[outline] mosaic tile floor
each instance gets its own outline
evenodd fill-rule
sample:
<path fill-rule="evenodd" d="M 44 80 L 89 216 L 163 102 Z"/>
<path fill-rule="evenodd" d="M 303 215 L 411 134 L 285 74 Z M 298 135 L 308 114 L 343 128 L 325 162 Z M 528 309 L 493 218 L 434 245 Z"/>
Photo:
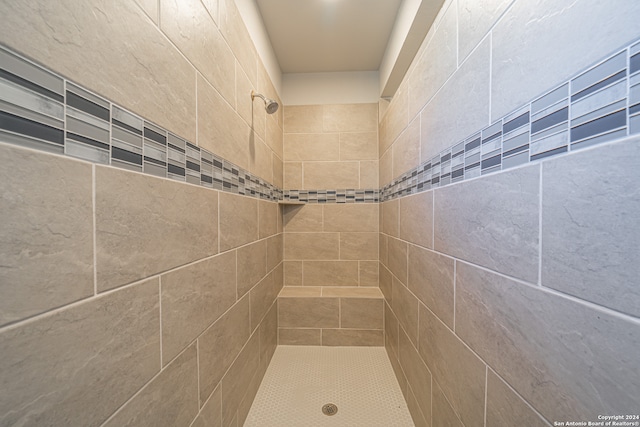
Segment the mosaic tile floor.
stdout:
<path fill-rule="evenodd" d="M 303 346 L 278 346 L 261 385 L 244 426 L 249 427 L 306 427 L 321 426 L 344 427 L 405 427 L 414 426 L 385 350 L 381 347 L 325 347 Z M 337 405 L 339 411 L 331 416 L 322 414 L 322 406 L 328 403 Z"/>

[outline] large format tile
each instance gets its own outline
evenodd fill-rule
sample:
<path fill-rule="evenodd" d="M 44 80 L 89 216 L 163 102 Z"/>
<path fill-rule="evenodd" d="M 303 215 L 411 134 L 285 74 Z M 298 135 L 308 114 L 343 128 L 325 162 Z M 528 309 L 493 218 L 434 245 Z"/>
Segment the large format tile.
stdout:
<path fill-rule="evenodd" d="M 319 133 L 323 131 L 323 105 L 302 105 L 300 106 L 284 106 L 284 133 Z"/>
<path fill-rule="evenodd" d="M 418 166 L 420 162 L 420 118 L 414 119 L 394 143 L 392 147 L 392 176 L 397 177 L 410 170 Z"/>
<path fill-rule="evenodd" d="M 382 347 L 384 344 L 384 336 L 382 330 L 359 329 L 322 329 L 322 345 L 327 346 L 353 346 Z"/>
<path fill-rule="evenodd" d="M 400 199 L 396 199 L 388 201 L 382 203 L 382 226 L 380 231 L 391 236 L 399 237 L 399 220 L 400 216 L 399 209 Z"/>
<path fill-rule="evenodd" d="M 237 250 L 238 275 L 237 289 L 239 299 L 267 274 L 267 240 L 261 240 L 242 247 Z"/>
<path fill-rule="evenodd" d="M 149 383 L 132 399 L 118 411 L 116 415 L 102 426 L 106 427 L 143 426 L 174 425 L 188 425 L 199 412 L 198 395 L 197 353 L 195 344 L 192 345 L 166 367 L 160 374 Z"/>
<path fill-rule="evenodd" d="M 322 341 L 321 338 L 322 329 L 314 329 L 306 328 L 302 329 L 292 328 L 279 328 L 278 333 L 278 345 L 305 345 L 320 346 Z"/>
<path fill-rule="evenodd" d="M 251 382 L 255 374 L 259 367 L 259 333 L 253 334 L 227 372 L 224 377 L 221 384 L 222 388 L 222 409 L 223 425 L 236 425 L 229 423 L 234 417 Z"/>
<path fill-rule="evenodd" d="M 373 131 L 374 132 L 358 132 L 340 133 L 339 139 L 340 145 L 340 160 L 357 160 L 361 161 L 366 160 L 378 160 L 378 145 L 377 132 Z"/>
<path fill-rule="evenodd" d="M 407 282 L 408 258 L 408 244 L 401 240 L 393 238 L 388 238 L 388 249 L 389 255 L 388 268 L 406 287 Z"/>
<path fill-rule="evenodd" d="M 251 314 L 251 331 L 255 330 L 259 325 L 263 318 L 269 311 L 276 300 L 281 287 L 276 281 L 275 272 L 271 272 L 251 290 L 250 294 Z"/>
<path fill-rule="evenodd" d="M 443 255 L 409 244 L 408 259 L 408 288 L 437 316 L 449 327 L 453 329 L 454 311 L 454 260 Z"/>
<path fill-rule="evenodd" d="M 433 191 L 427 191 L 405 197 L 399 198 L 399 237 L 402 239 L 426 248 L 433 248 Z"/>
<path fill-rule="evenodd" d="M 640 209 L 640 190 L 637 184 L 640 180 L 640 146 L 637 138 L 568 156 L 543 164 L 542 229 L 542 285 L 638 317 L 640 316 L 640 288 L 637 281 L 640 276 L 640 229 L 638 225 L 638 213 Z"/>
<path fill-rule="evenodd" d="M 399 344 L 399 359 L 402 369 L 406 375 L 407 380 L 415 396 L 418 405 L 422 413 L 426 419 L 431 419 L 432 409 L 431 401 L 432 397 L 432 375 L 413 345 L 404 332 L 400 329 Z"/>
<path fill-rule="evenodd" d="M 339 328 L 339 298 L 278 298 L 278 321 L 279 327 L 285 328 L 289 327 L 294 328 Z"/>
<path fill-rule="evenodd" d="M 278 233 L 278 226 L 279 206 L 277 203 L 263 200 L 259 200 L 259 237 L 260 239 L 274 235 Z"/>
<path fill-rule="evenodd" d="M 0 325 L 22 319 L 74 301 L 93 294 L 93 239 L 91 166 L 77 161 L 0 144 L 0 181 L 3 185 L 0 189 L 0 245 L 3 249 L 0 254 L 0 310 Z"/>
<path fill-rule="evenodd" d="M 0 334 L 0 346 L 3 350 L 0 360 L 0 425 L 70 425 L 98 426 L 160 370 L 160 324 L 158 279 L 153 279 L 88 301 L 14 328 L 7 329 Z"/>
<path fill-rule="evenodd" d="M 617 48 L 638 36 L 636 23 L 640 20 L 640 3 L 621 0 L 602 2 L 598 0 L 542 0 L 534 3 L 523 1 L 515 2 L 492 32 L 492 91 L 491 95 L 492 119 L 499 118 L 536 96 L 569 78 L 572 74 L 609 54 L 612 48 Z"/>
<path fill-rule="evenodd" d="M 483 426 L 486 372 L 486 364 L 469 350 L 460 339 L 426 308 L 421 304 L 419 320 L 419 352 L 453 409 L 466 427 Z"/>
<path fill-rule="evenodd" d="M 458 0 L 457 4 L 458 14 L 458 53 L 459 61 L 464 60 L 477 44 L 483 39 L 500 16 L 513 2 L 509 0 Z"/>
<path fill-rule="evenodd" d="M 535 165 L 438 189 L 434 193 L 434 210 L 435 250 L 487 267 L 502 273 L 535 283 L 538 279 L 539 213 L 539 166 Z"/>
<path fill-rule="evenodd" d="M 303 286 L 359 286 L 359 265 L 357 261 L 304 261 L 303 266 Z"/>
<path fill-rule="evenodd" d="M 55 71 L 189 140 L 195 141 L 196 126 L 195 70 L 134 2 L 119 3 L 108 1 L 61 0 L 54 3 L 35 0 L 0 3 L 0 16 L 6 17 L 0 29 L 0 38 L 4 44 L 48 66 Z M 92 37 L 82 36 L 91 33 Z"/>
<path fill-rule="evenodd" d="M 410 117 L 416 116 L 420 110 L 431 98 L 457 68 L 457 39 L 458 35 L 456 2 L 450 2 L 448 8 L 441 17 L 437 28 L 425 48 L 421 52 L 420 57 L 416 62 L 408 80 L 409 88 L 409 113 Z"/>
<path fill-rule="evenodd" d="M 508 279 L 460 262 L 457 267 L 456 312 L 456 333 L 525 399 L 549 420 L 596 419 L 598 414 L 622 414 L 637 406 L 637 398 L 640 394 L 640 376 L 637 369 L 637 355 L 640 350 L 640 333 L 637 323 L 590 308 L 584 305 Z"/>
<path fill-rule="evenodd" d="M 309 204 L 302 205 L 296 205 L 284 206 L 283 213 L 283 223 L 285 232 L 321 232 L 323 229 L 323 205 Z"/>
<path fill-rule="evenodd" d="M 207 401 L 205 401 L 198 416 L 191 426 L 192 427 L 222 427 L 221 399 L 222 395 L 221 390 L 221 386 L 218 386 Z"/>
<path fill-rule="evenodd" d="M 229 252 L 185 267 L 161 276 L 162 332 L 163 362 L 167 363 L 179 353 L 236 302 L 236 258 L 235 253 Z"/>
<path fill-rule="evenodd" d="M 481 128 L 489 124 L 489 104 L 490 82 L 489 68 L 490 54 L 490 42 L 486 39 L 480 45 L 457 70 L 440 90 L 423 109 L 420 116 L 421 120 L 421 161 L 425 161 Z"/>
<path fill-rule="evenodd" d="M 107 167 L 96 166 L 95 172 L 96 240 L 97 283 L 99 291 L 116 287 L 216 253 L 218 233 L 217 218 L 218 192 L 207 189 Z"/>
<path fill-rule="evenodd" d="M 341 162 L 304 162 L 303 185 L 303 189 L 355 189 L 360 188 L 359 181 L 359 162 L 355 161 L 345 161 Z"/>
<path fill-rule="evenodd" d="M 433 391 L 432 400 L 432 407 L 433 411 L 432 415 L 433 419 L 432 422 L 434 426 L 445 427 L 465 427 L 461 422 L 440 388 L 437 382 L 433 381 L 432 384 Z M 487 424 L 493 427 L 493 424 Z M 516 423 L 513 425 L 517 425 L 520 423 Z"/>
<path fill-rule="evenodd" d="M 260 359 L 262 366 L 266 369 L 274 353 L 278 343 L 277 307 L 277 303 L 271 305 L 271 307 L 260 324 L 259 330 L 260 338 Z"/>
<path fill-rule="evenodd" d="M 220 235 L 220 250 L 223 251 L 253 242 L 258 239 L 259 229 L 258 200 L 250 197 L 221 192 L 220 197 L 219 227 Z"/>
<path fill-rule="evenodd" d="M 362 204 L 328 204 L 324 205 L 324 231 L 372 232 L 378 232 L 378 206 L 373 203 L 364 203 Z"/>
<path fill-rule="evenodd" d="M 354 233 L 350 232 L 340 232 L 340 258 L 344 260 L 378 260 L 378 232 L 358 232 Z"/>
<path fill-rule="evenodd" d="M 493 370 L 488 370 L 487 387 L 486 420 L 487 426 L 508 427 L 516 425 L 524 425 L 534 427 L 548 427 L 549 425 L 524 402 L 516 393 L 493 372 Z"/>
<path fill-rule="evenodd" d="M 284 233 L 284 259 L 289 260 L 330 260 L 339 258 L 339 233 Z"/>
<path fill-rule="evenodd" d="M 253 85 L 257 87 L 257 55 L 255 47 L 234 0 L 219 0 L 219 27 L 224 37 L 231 48 L 237 60 L 244 71 L 251 81 Z M 266 93 L 265 96 L 270 96 Z"/>
<path fill-rule="evenodd" d="M 198 339 L 200 399 L 205 401 L 214 389 L 242 348 L 250 335 L 250 312 L 249 295 L 240 300 L 228 311 Z"/>
<path fill-rule="evenodd" d="M 364 298 L 340 298 L 340 324 L 341 328 L 365 329 L 383 329 L 383 305 L 384 303 L 382 299 Z"/>
<path fill-rule="evenodd" d="M 235 58 L 231 50 L 221 35 L 203 4 L 197 0 L 189 0 L 177 2 L 173 0 L 160 0 L 161 29 L 167 36 L 200 72 L 223 96 L 231 105 L 235 105 Z"/>
<path fill-rule="evenodd" d="M 339 134 L 335 133 L 328 134 L 314 133 L 297 133 L 293 134 L 284 134 L 284 161 L 336 161 L 340 160 L 340 147 Z"/>
<path fill-rule="evenodd" d="M 418 344 L 418 331 L 419 301 L 407 288 L 395 279 L 393 281 L 391 306 L 400 324 L 413 344 L 416 348 Z"/>
<path fill-rule="evenodd" d="M 335 104 L 323 106 L 323 130 L 326 132 L 358 132 L 377 131 L 377 126 L 378 108 L 377 104 L 371 103 L 367 104 Z"/>

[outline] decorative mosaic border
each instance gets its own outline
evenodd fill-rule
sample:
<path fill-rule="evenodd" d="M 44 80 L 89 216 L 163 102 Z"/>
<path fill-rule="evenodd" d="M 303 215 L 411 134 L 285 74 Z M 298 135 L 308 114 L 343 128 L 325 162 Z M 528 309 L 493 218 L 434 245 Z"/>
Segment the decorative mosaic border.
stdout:
<path fill-rule="evenodd" d="M 518 166 L 640 132 L 640 42 L 634 42 L 601 62 L 497 121 L 492 125 L 473 134 L 413 169 L 403 174 L 381 189 L 381 202 Z"/>
<path fill-rule="evenodd" d="M 379 203 L 379 189 L 342 189 L 332 190 L 284 190 L 283 197 L 283 201 L 288 202 L 323 203 Z"/>
<path fill-rule="evenodd" d="M 94 162 L 237 194 L 274 201 L 282 200 L 282 190 L 232 163 L 122 108 L 55 74 L 24 59 L 0 46 L 0 135 L 5 141 L 19 145 L 78 158 Z"/>

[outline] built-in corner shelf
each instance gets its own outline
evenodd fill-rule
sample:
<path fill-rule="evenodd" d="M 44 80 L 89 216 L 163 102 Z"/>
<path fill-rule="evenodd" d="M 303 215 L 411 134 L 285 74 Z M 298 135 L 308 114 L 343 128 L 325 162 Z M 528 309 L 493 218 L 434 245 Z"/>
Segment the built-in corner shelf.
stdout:
<path fill-rule="evenodd" d="M 302 205 L 306 204 L 306 202 L 300 201 L 280 200 L 279 200 L 278 203 L 280 205 Z"/>

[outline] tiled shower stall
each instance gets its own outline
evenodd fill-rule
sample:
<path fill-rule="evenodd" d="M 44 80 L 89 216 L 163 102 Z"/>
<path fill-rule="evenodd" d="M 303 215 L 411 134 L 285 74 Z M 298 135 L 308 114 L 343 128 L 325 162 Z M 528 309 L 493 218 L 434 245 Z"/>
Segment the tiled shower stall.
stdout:
<path fill-rule="evenodd" d="M 280 100 L 233 0 L 43 1 L 0 2 L 0 375 L 0 425 L 100 425 L 242 426 L 277 345 L 384 346 L 416 426 L 548 426 L 567 421 L 597 421 L 599 415 L 634 415 L 640 412 L 640 189 L 640 3 L 626 0 L 498 1 L 446 0 L 393 99 L 371 104 L 287 105 L 268 116 L 259 100 L 252 104 L 251 89 Z"/>

